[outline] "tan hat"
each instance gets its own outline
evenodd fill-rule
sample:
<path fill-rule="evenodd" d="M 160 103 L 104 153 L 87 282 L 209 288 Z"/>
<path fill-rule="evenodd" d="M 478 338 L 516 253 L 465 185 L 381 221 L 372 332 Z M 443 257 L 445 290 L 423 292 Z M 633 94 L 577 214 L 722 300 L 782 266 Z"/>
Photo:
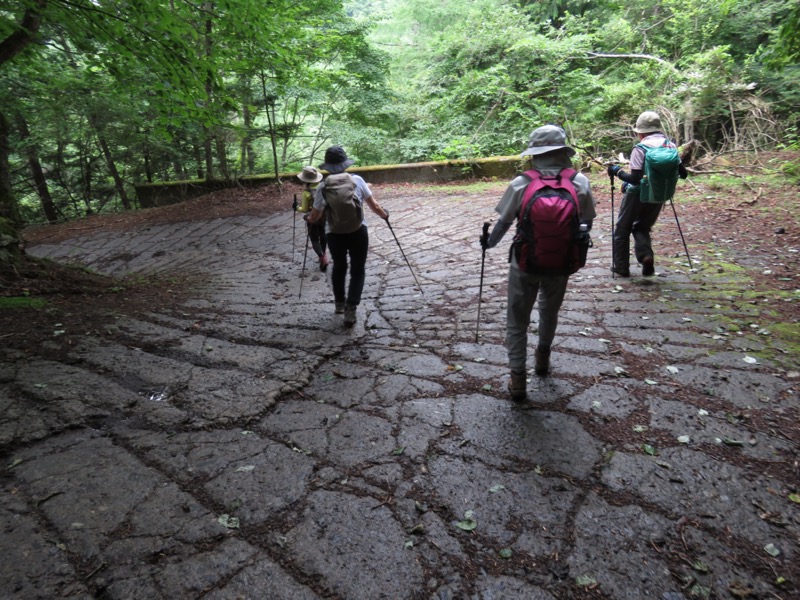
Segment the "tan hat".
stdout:
<path fill-rule="evenodd" d="M 554 125 L 545 125 L 534 130 L 529 137 L 529 145 L 527 149 L 522 152 L 522 156 L 538 155 L 559 150 L 565 150 L 570 157 L 576 154 L 575 150 L 566 145 L 566 134 L 562 128 Z"/>
<path fill-rule="evenodd" d="M 662 131 L 662 126 L 660 117 L 655 111 L 646 111 L 640 114 L 633 129 L 634 132 L 642 134 Z"/>
<path fill-rule="evenodd" d="M 312 166 L 305 166 L 302 170 L 297 176 L 300 180 L 306 183 L 316 183 L 322 180 L 323 176 L 318 169 Z"/>

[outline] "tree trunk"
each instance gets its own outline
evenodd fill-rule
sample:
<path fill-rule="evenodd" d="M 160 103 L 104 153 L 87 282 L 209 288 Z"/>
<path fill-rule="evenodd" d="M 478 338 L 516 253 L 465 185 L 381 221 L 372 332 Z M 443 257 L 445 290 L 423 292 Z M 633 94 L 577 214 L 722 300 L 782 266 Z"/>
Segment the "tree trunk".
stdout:
<path fill-rule="evenodd" d="M 275 104 L 275 98 L 268 95 L 266 85 L 266 74 L 262 71 L 260 75 L 266 115 L 268 123 L 274 166 L 274 172 L 276 180 L 280 185 L 279 169 L 279 165 L 277 153 L 277 145 L 274 108 Z"/>
<path fill-rule="evenodd" d="M 207 126 L 203 125 L 204 145 L 204 153 L 206 176 L 206 180 L 213 180 L 212 130 Z M 212 37 L 213 23 L 210 18 L 206 20 L 205 31 L 205 54 L 210 63 L 212 47 Z M 212 75 L 210 71 L 207 75 L 205 87 L 206 96 L 205 105 L 207 110 L 211 110 L 212 96 L 213 91 L 212 82 Z M 210 15 L 213 10 L 213 3 L 206 3 L 204 6 Z"/>
<path fill-rule="evenodd" d="M 41 16 L 38 11 L 44 8 L 47 4 L 47 0 L 36 0 L 35 6 L 28 9 L 25 13 L 19 27 L 11 34 L 0 42 L 0 65 L 12 59 L 31 43 L 32 43 L 41 23 Z"/>
<path fill-rule="evenodd" d="M 19 232 L 22 226 L 22 222 L 17 201 L 12 192 L 9 165 L 10 148 L 8 142 L 10 126 L 4 114 L 0 110 L 0 267 L 13 266 L 22 253 L 19 241 Z M 41 16 L 38 11 L 45 7 L 47 0 L 36 0 L 35 5 L 26 10 L 18 28 L 0 42 L 0 66 L 9 61 L 32 43 L 41 23 Z"/>
<path fill-rule="evenodd" d="M 148 183 L 152 183 L 153 179 L 152 160 L 149 147 L 144 150 L 143 154 L 143 158 L 145 171 L 146 180 Z"/>
<path fill-rule="evenodd" d="M 102 135 L 98 135 L 98 141 L 106 161 L 107 166 L 112 177 L 115 183 L 115 187 L 125 210 L 131 210 L 131 204 L 127 195 L 122 178 L 120 176 L 106 139 Z"/>
<path fill-rule="evenodd" d="M 45 216 L 50 223 L 54 223 L 58 221 L 58 213 L 49 190 L 48 184 L 37 153 L 36 148 L 29 144 L 26 150 L 28 164 L 30 168 L 35 188 L 40 199 Z M 30 140 L 30 133 L 27 122 L 21 113 L 16 113 L 17 128 L 19 129 L 21 140 Z"/>
<path fill-rule="evenodd" d="M 252 117 L 247 98 L 243 105 L 243 109 L 242 113 L 245 136 L 242 140 L 240 151 L 240 161 L 241 169 L 251 175 L 254 171 L 254 155 L 252 141 Z"/>
<path fill-rule="evenodd" d="M 226 148 L 222 130 L 218 128 L 215 138 L 216 149 L 221 173 L 225 180 L 231 180 L 231 177 L 228 165 Z"/>
<path fill-rule="evenodd" d="M 91 207 L 92 189 L 93 161 L 87 147 L 82 144 L 79 147 L 79 152 L 78 161 L 80 166 L 82 190 L 81 199 L 85 207 L 85 212 L 86 216 L 93 215 L 92 205 Z"/>
<path fill-rule="evenodd" d="M 202 150 L 199 144 L 193 141 L 192 145 L 194 150 L 196 167 L 197 173 L 197 178 L 201 180 L 205 178 L 205 175 L 203 167 L 203 157 Z"/>
<path fill-rule="evenodd" d="M 21 250 L 19 242 L 19 231 L 22 225 L 17 202 L 11 188 L 9 166 L 9 147 L 8 143 L 9 125 L 3 113 L 0 111 L 0 267 L 4 268 L 15 263 L 21 254 Z"/>

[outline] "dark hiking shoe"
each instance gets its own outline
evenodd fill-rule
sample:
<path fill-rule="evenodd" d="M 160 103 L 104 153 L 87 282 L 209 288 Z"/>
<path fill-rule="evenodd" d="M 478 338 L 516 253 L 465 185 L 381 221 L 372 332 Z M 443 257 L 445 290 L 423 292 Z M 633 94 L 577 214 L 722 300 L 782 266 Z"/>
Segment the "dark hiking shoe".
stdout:
<path fill-rule="evenodd" d="M 335 302 L 335 314 L 343 314 L 345 311 L 345 302 Z"/>
<path fill-rule="evenodd" d="M 550 370 L 550 360 L 551 348 L 537 347 L 535 351 L 535 373 L 539 376 L 546 376 Z"/>
<path fill-rule="evenodd" d="M 642 261 L 642 276 L 652 276 L 655 272 L 654 262 L 654 258 L 651 254 L 650 256 L 645 256 Z"/>
<path fill-rule="evenodd" d="M 356 314 L 356 306 L 350 305 L 346 305 L 344 309 L 344 325 L 347 327 L 351 327 L 355 325 L 357 319 Z"/>
<path fill-rule="evenodd" d="M 519 402 L 526 400 L 527 396 L 526 387 L 526 372 L 518 372 L 520 373 L 512 371 L 508 384 L 508 388 L 512 401 Z"/>
<path fill-rule="evenodd" d="M 625 268 L 626 269 L 620 268 L 612 268 L 611 271 L 616 274 L 622 277 L 630 277 L 630 273 L 629 269 Z"/>

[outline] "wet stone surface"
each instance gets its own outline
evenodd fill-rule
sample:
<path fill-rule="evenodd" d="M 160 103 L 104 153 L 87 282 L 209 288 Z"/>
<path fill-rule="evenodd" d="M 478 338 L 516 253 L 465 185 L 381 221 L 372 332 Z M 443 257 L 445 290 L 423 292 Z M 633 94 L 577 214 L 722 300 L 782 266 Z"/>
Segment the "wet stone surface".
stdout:
<path fill-rule="evenodd" d="M 785 352 L 772 355 L 756 309 L 730 301 L 743 276 L 706 278 L 702 268 L 690 273 L 678 247 L 657 264 L 658 277 L 610 278 L 609 203 L 599 205 L 589 266 L 571 279 L 547 378 L 529 373 L 528 402 L 510 402 L 504 342 L 507 241 L 486 256 L 480 321 L 477 325 L 481 254 L 476 239 L 495 202 L 466 196 L 447 199 L 454 219 L 442 220 L 437 195 L 416 190 L 382 199 L 423 290 L 418 289 L 389 229 L 372 217 L 367 282 L 356 325 L 348 331 L 334 312 L 328 276 L 310 259 L 301 279 L 303 248 L 292 240 L 291 213 L 158 225 L 125 232 L 102 232 L 29 248 L 31 254 L 77 263 L 107 274 L 196 273 L 205 281 L 184 304 L 133 318 L 120 315 L 106 326 L 115 336 L 89 331 L 68 348 L 56 337 L 48 347 L 62 350 L 63 363 L 0 349 L 0 443 L 3 459 L 0 595 L 5 598 L 205 599 L 576 599 L 800 598 L 800 525 L 798 440 L 780 427 L 798 420 L 798 377 L 788 375 Z M 756 326 L 734 334 L 730 320 L 745 314 Z M 534 311 L 530 347 L 536 342 Z"/>

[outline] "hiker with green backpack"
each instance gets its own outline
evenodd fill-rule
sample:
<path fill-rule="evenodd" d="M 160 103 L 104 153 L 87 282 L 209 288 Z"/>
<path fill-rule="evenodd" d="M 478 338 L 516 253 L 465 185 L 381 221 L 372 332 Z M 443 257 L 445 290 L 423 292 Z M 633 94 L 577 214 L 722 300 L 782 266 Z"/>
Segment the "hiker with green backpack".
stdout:
<path fill-rule="evenodd" d="M 659 115 L 651 110 L 640 114 L 633 129 L 639 140 L 631 152 L 630 172 L 623 171 L 620 165 L 613 164 L 607 167 L 613 190 L 615 177 L 623 181 L 623 197 L 613 234 L 612 247 L 612 272 L 623 277 L 630 277 L 630 257 L 629 238 L 633 234 L 635 259 L 641 264 L 643 276 L 652 276 L 655 272 L 654 253 L 652 247 L 650 232 L 657 220 L 663 204 L 672 199 L 678 178 L 685 179 L 688 174 L 679 157 L 676 145 L 664 135 Z"/>
<path fill-rule="evenodd" d="M 375 199 L 369 187 L 362 177 L 345 172 L 347 168 L 354 164 L 341 146 L 333 145 L 326 150 L 324 163 L 319 168 L 329 173 L 316 189 L 312 210 L 306 218 L 308 223 L 315 223 L 325 218 L 326 226 L 326 237 L 333 262 L 331 279 L 335 303 L 335 314 L 344 314 L 344 326 L 349 327 L 355 326 L 357 307 L 360 303 L 365 277 L 369 240 L 363 208 L 364 203 L 382 219 L 388 220 L 388 214 Z M 350 276 L 349 285 L 345 286 L 348 272 L 348 257 Z"/>

